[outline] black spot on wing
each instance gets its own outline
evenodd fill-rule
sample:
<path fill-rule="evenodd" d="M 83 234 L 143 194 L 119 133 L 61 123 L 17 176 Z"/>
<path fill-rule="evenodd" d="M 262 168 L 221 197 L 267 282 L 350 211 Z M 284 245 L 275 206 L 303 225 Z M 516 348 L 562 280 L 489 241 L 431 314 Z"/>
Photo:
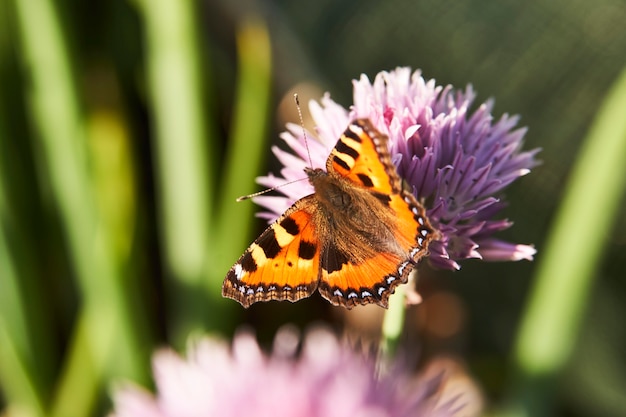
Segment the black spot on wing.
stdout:
<path fill-rule="evenodd" d="M 333 162 L 340 166 L 344 169 L 348 171 L 352 168 L 344 161 L 335 155 L 334 157 L 333 155 Z"/>
<path fill-rule="evenodd" d="M 337 143 L 335 147 L 336 150 L 341 153 L 348 155 L 353 159 L 355 160 L 357 159 L 359 155 L 358 151 L 348 145 L 340 139 Z"/>
<path fill-rule="evenodd" d="M 240 261 L 240 266 L 241 264 L 242 269 L 248 272 L 253 272 L 257 270 L 257 266 L 256 262 L 252 256 L 250 251 L 246 251 L 242 257 Z"/>
<path fill-rule="evenodd" d="M 384 193 L 374 192 L 372 192 L 372 195 L 376 198 L 382 203 L 388 207 L 391 201 L 391 196 L 388 195 Z"/>
<path fill-rule="evenodd" d="M 266 257 L 269 259 L 275 258 L 282 249 L 278 242 L 277 242 L 274 230 L 270 228 L 268 229 L 261 235 L 256 243 L 259 245 L 264 252 Z"/>
<path fill-rule="evenodd" d="M 312 259 L 315 255 L 317 247 L 314 243 L 309 242 L 305 241 L 301 241 L 299 247 L 298 252 L 298 256 L 302 259 L 308 260 Z"/>
<path fill-rule="evenodd" d="M 350 129 L 353 127 L 351 125 L 344 133 L 345 136 L 359 143 L 363 142 L 362 141 L 361 137 Z M 362 125 L 358 125 L 362 128 L 363 127 Z"/>
<path fill-rule="evenodd" d="M 329 274 L 342 269 L 343 265 L 347 264 L 349 259 L 348 255 L 343 252 L 339 251 L 335 246 L 330 246 L 326 250 L 322 259 L 322 268 L 328 272 Z"/>
<path fill-rule="evenodd" d="M 359 173 L 358 172 L 357 176 L 363 185 L 367 187 L 373 187 L 374 185 L 371 179 L 367 174 Z"/>
<path fill-rule="evenodd" d="M 284 228 L 286 232 L 293 236 L 297 235 L 300 231 L 300 229 L 298 225 L 294 219 L 290 217 L 286 217 L 280 222 L 280 226 Z"/>

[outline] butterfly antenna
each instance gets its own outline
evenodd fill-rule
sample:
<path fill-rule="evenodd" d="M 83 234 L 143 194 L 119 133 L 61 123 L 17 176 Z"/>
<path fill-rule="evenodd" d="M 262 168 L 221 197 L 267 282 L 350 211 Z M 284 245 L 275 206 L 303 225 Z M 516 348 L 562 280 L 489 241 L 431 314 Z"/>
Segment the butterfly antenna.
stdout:
<path fill-rule="evenodd" d="M 309 147 L 303 120 L 303 118 L 299 101 L 298 93 L 294 93 L 294 98 L 299 118 L 303 133 L 306 148 L 309 161 L 309 166 L 312 167 L 312 160 Z"/>
<path fill-rule="evenodd" d="M 250 199 L 257 196 L 265 194 L 269 192 L 274 191 L 284 186 L 292 184 L 303 180 L 307 180 L 309 178 L 305 177 L 303 178 L 287 182 L 271 188 L 265 189 L 255 193 L 243 196 L 238 197 L 235 201 L 239 202 Z M 298 94 L 294 92 L 294 98 L 299 118 L 303 133 L 306 148 L 309 161 L 309 166 L 312 167 L 312 160 L 308 143 L 306 132 L 304 125 Z"/>
<path fill-rule="evenodd" d="M 300 179 L 299 179 L 280 184 L 280 185 L 266 189 L 260 191 L 255 193 L 243 196 L 238 197 L 235 201 L 239 202 L 250 199 L 257 196 L 265 194 L 269 192 L 274 191 L 284 186 L 285 186 L 304 180 L 308 179 L 306 178 L 302 178 Z"/>

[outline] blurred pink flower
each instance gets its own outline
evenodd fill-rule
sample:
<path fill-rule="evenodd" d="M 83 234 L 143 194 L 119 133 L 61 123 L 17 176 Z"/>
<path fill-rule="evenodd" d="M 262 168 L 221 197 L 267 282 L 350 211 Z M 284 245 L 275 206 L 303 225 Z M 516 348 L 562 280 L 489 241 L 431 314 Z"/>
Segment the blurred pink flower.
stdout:
<path fill-rule="evenodd" d="M 114 393 L 114 417 L 232 417 L 236 416 L 307 417 L 402 417 L 407 416 L 437 417 L 458 416 L 468 398 L 454 391 L 451 396 L 445 393 L 445 379 L 443 373 L 427 376 L 413 377 L 397 363 L 383 376 L 377 376 L 374 362 L 369 355 L 358 354 L 340 342 L 330 332 L 319 330 L 310 332 L 304 341 L 300 355 L 296 355 L 299 341 L 295 333 L 282 330 L 276 338 L 272 355 L 263 354 L 253 336 L 241 332 L 234 339 L 231 349 L 224 343 L 208 337 L 190 348 L 186 360 L 169 350 L 156 353 L 153 363 L 157 394 L 153 395 L 136 386 L 126 385 Z"/>
<path fill-rule="evenodd" d="M 498 261 L 532 259 L 536 251 L 532 246 L 506 242 L 493 237 L 494 233 L 507 229 L 513 224 L 507 220 L 493 218 L 504 206 L 501 193 L 513 181 L 529 172 L 536 164 L 534 157 L 538 150 L 521 151 L 526 128 L 515 128 L 519 117 L 504 115 L 495 122 L 491 112 L 494 103 L 490 100 L 470 112 L 475 95 L 471 87 L 456 92 L 451 86 L 437 86 L 434 80 L 425 81 L 419 71 L 411 72 L 410 68 L 399 68 L 394 71 L 379 73 L 372 82 L 364 75 L 354 83 L 354 102 L 349 111 L 325 96 L 320 103 L 310 103 L 310 112 L 316 124 L 316 135 L 306 135 L 319 140 L 308 140 L 313 167 L 323 167 L 330 152 L 350 121 L 359 118 L 369 118 L 376 128 L 389 137 L 390 148 L 398 173 L 411 187 L 416 198 L 424 204 L 433 226 L 441 232 L 441 239 L 430 244 L 430 262 L 435 266 L 448 269 L 460 269 L 459 260 L 473 258 Z M 303 169 L 309 165 L 302 127 L 291 124 L 281 136 L 293 153 L 274 147 L 273 151 L 282 165 L 281 178 L 271 175 L 259 178 L 258 182 L 268 188 L 280 185 L 279 191 L 285 196 L 260 196 L 253 200 L 270 211 L 259 214 L 272 222 L 297 200 L 315 191 L 310 184 L 301 181 L 291 185 L 285 183 L 304 178 Z"/>

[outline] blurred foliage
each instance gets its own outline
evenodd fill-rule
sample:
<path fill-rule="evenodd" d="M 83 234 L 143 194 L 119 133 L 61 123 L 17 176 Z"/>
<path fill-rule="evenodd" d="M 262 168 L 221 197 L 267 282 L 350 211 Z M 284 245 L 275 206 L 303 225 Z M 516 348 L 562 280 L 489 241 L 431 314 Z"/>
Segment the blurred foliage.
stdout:
<path fill-rule="evenodd" d="M 404 65 L 422 69 L 425 77 L 460 88 L 471 82 L 482 100 L 496 97 L 495 113 L 519 113 L 528 129 L 526 148 L 540 147 L 543 164 L 508 190 L 506 215 L 517 223 L 502 236 L 511 241 L 536 244 L 540 263 L 547 233 L 595 114 L 626 63 L 626 3 L 620 0 L 580 1 L 456 1 L 364 0 L 301 2 L 291 0 L 178 2 L 170 0 L 55 0 L 0 0 L 0 397 L 7 414 L 75 416 L 102 415 L 108 408 L 107 391 L 119 379 L 148 380 L 150 351 L 166 343 L 180 348 L 191 331 L 231 333 L 243 322 L 253 326 L 262 340 L 268 340 L 280 325 L 324 320 L 346 331 L 372 332 L 356 314 L 339 311 L 316 297 L 297 303 L 267 303 L 245 310 L 219 295 L 220 280 L 262 224 L 254 220 L 252 203 L 234 203 L 234 197 L 254 191 L 253 176 L 276 168 L 268 151 L 287 121 L 295 121 L 291 99 L 292 88 L 300 91 L 302 104 L 326 91 L 346 107 L 350 103 L 351 79 Z M 446 354 L 461 356 L 491 402 L 500 402 L 513 375 L 512 352 L 535 266 L 529 262 L 498 264 L 466 262 L 460 272 L 427 271 L 419 286 L 425 305 L 409 310 L 406 325 L 419 331 L 422 355 Z M 626 331 L 619 318 L 626 314 L 626 225 L 623 190 L 606 190 L 623 195 L 611 232 L 594 239 L 581 233 L 577 241 L 581 248 L 598 240 L 601 262 L 593 268 L 592 284 L 585 288 L 591 302 L 581 307 L 582 330 L 569 342 L 574 352 L 554 393 L 554 416 L 626 415 L 626 373 Z M 591 234 L 607 213 L 603 207 L 578 213 L 581 229 Z M 443 310 L 454 311 L 455 331 L 440 332 L 431 313 Z M 625 178 L 624 165 L 613 174 Z"/>

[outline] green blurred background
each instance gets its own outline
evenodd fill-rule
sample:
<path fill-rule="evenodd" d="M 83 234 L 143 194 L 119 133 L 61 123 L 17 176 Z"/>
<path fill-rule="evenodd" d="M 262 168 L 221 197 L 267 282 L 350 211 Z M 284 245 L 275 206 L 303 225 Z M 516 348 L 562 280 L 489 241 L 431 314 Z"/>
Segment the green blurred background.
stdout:
<path fill-rule="evenodd" d="M 255 191 L 253 177 L 278 168 L 269 151 L 287 121 L 298 122 L 291 94 L 297 90 L 303 103 L 326 92 L 346 107 L 351 103 L 352 79 L 405 65 L 422 69 L 424 77 L 462 89 L 471 82 L 480 102 L 495 97 L 494 115 L 521 114 L 521 125 L 528 126 L 525 149 L 540 147 L 542 164 L 508 190 L 506 216 L 516 224 L 500 236 L 510 241 L 535 244 L 541 262 L 543 244 L 584 139 L 607 93 L 626 64 L 626 2 L 620 0 L 578 1 L 408 1 L 251 1 L 95 0 L 0 0 L 0 379 L 0 406 L 9 415 L 87 416 L 103 414 L 110 406 L 107 396 L 112 382 L 124 377 L 149 385 L 149 355 L 157 345 L 184 347 L 188 334 L 205 330 L 230 335 L 242 322 L 251 325 L 266 342 L 280 325 L 294 322 L 302 326 L 321 319 L 345 331 L 368 332 L 359 317 L 347 315 L 315 297 L 298 303 L 268 303 L 245 310 L 218 293 L 224 274 L 264 224 L 254 218 L 254 204 L 233 202 L 237 196 Z M 459 272 L 427 271 L 419 288 L 425 305 L 409 311 L 408 325 L 417 333 L 423 356 L 449 354 L 462 359 L 491 404 L 502 401 L 514 376 L 513 347 L 537 263 L 526 262 L 493 264 L 469 260 Z M 626 416 L 626 273 L 626 225 L 623 190 L 612 190 L 623 197 L 610 233 L 600 236 L 604 245 L 592 278 L 571 357 L 551 390 L 553 416 Z M 607 213 L 580 211 L 579 223 L 590 226 Z M 626 178 L 624 165 L 613 175 Z M 578 245 L 585 247 L 589 237 L 583 234 Z M 555 303 L 568 303 L 555 293 Z"/>

